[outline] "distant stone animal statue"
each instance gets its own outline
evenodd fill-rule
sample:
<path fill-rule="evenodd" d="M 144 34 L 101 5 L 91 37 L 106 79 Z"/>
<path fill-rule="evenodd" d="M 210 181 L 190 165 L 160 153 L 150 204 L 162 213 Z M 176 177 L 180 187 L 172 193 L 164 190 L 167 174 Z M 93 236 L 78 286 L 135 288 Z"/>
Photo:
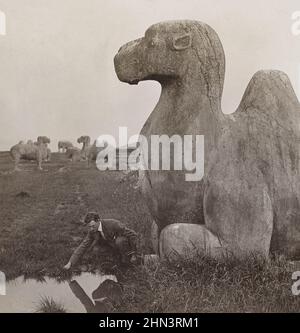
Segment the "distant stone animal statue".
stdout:
<path fill-rule="evenodd" d="M 95 161 L 99 152 L 104 148 L 101 147 L 97 147 L 96 143 L 96 139 L 92 145 L 90 144 L 91 140 L 89 136 L 81 136 L 77 141 L 78 143 L 82 143 L 83 145 L 81 151 L 81 159 L 86 160 L 89 168 L 90 164 L 91 166 L 92 161 Z"/>
<path fill-rule="evenodd" d="M 81 155 L 84 160 L 87 160 L 88 156 L 89 150 L 91 146 L 90 141 L 91 143 L 91 138 L 88 136 L 82 136 L 76 141 L 80 144 L 82 144 Z"/>
<path fill-rule="evenodd" d="M 16 145 L 11 148 L 10 153 L 15 165 L 14 170 L 19 172 L 19 163 L 21 159 L 29 160 L 33 160 L 37 161 L 38 169 L 42 170 L 42 161 L 49 160 L 51 155 L 51 152 L 47 145 L 50 143 L 50 139 L 45 136 L 39 136 L 37 139 L 37 144 L 34 144 L 30 139 L 26 144 L 20 143 Z"/>
<path fill-rule="evenodd" d="M 272 253 L 280 253 L 292 258 L 300 257 L 300 105 L 288 77 L 280 71 L 260 71 L 253 76 L 235 113 L 225 116 L 220 108 L 225 72 L 225 57 L 219 37 L 211 27 L 201 22 L 184 20 L 159 23 L 152 26 L 146 31 L 145 36 L 122 46 L 115 58 L 115 69 L 120 80 L 132 84 L 145 80 L 156 80 L 162 85 L 162 92 L 158 103 L 146 122 L 141 132 L 148 139 L 153 135 L 204 135 L 205 145 L 205 175 L 201 182 L 186 182 L 185 177 L 186 171 L 140 171 L 141 188 L 158 229 L 160 256 L 169 258 L 176 254 L 183 256 L 201 251 L 215 257 L 227 254 L 242 256 L 254 253 L 268 256 Z"/>
<path fill-rule="evenodd" d="M 43 150 L 42 159 L 46 162 L 50 162 L 51 160 L 51 152 L 50 148 L 47 147 L 47 150 Z M 29 154 L 23 158 L 25 159 L 33 161 L 36 160 L 36 156 L 34 152 L 33 154 Z M 32 140 L 28 140 L 27 143 L 27 145 L 33 145 L 38 146 L 38 142 L 33 142 Z"/>
<path fill-rule="evenodd" d="M 44 162 L 50 162 L 51 161 L 51 157 L 52 153 L 50 148 L 47 148 L 46 152 L 46 156 L 44 160 L 46 161 Z"/>
<path fill-rule="evenodd" d="M 95 140 L 93 144 L 93 145 L 90 146 L 88 151 L 87 154 L 88 167 L 90 167 L 92 162 L 95 161 L 96 161 L 98 155 L 103 149 L 107 148 L 108 144 L 109 143 L 105 142 L 103 143 L 103 147 L 97 147 L 97 140 Z M 105 161 L 107 161 L 107 158 L 105 158 Z"/>
<path fill-rule="evenodd" d="M 80 149 L 76 147 L 70 147 L 66 149 L 66 153 L 65 153 L 68 159 L 70 159 L 72 162 L 81 161 L 82 158 L 81 153 L 81 149 Z"/>
<path fill-rule="evenodd" d="M 71 142 L 67 141 L 59 141 L 58 144 L 58 152 L 64 153 L 68 150 L 66 149 L 73 147 L 73 144 Z"/>
<path fill-rule="evenodd" d="M 96 139 L 93 144 L 93 145 L 90 146 L 88 151 L 87 156 L 88 168 L 91 165 L 92 161 L 95 161 L 99 152 L 102 150 L 98 148 L 96 144 Z"/>

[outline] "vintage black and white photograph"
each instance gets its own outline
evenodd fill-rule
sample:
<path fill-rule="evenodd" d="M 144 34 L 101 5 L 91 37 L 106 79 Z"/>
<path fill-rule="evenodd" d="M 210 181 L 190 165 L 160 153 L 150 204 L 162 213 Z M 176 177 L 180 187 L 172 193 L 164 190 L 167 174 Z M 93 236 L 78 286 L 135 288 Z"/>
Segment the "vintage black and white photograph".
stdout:
<path fill-rule="evenodd" d="M 130 331 L 134 322 L 116 322 L 108 316 L 116 314 L 300 313 L 300 0 L 227 0 L 0 0 L 0 313 L 38 314 L 51 313 L 85 313 L 108 314 L 98 323 L 100 327 L 120 327 Z M 160 322 L 156 327 L 199 327 L 196 319 Z"/>

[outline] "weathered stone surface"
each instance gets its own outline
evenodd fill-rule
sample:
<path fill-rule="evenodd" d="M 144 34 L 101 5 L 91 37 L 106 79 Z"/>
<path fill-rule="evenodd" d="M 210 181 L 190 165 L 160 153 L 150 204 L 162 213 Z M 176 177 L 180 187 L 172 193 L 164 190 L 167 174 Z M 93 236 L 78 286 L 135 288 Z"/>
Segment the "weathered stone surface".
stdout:
<path fill-rule="evenodd" d="M 205 254 L 209 256 L 217 258 L 222 256 L 226 253 L 222 250 L 222 246 L 218 238 L 208 230 L 205 226 L 193 224 L 184 224 L 179 223 L 166 226 L 162 231 L 160 235 L 160 242 L 159 242 L 161 258 L 170 260 L 171 261 L 194 259 L 192 258 Z"/>
<path fill-rule="evenodd" d="M 208 25 L 195 21 L 171 21 L 153 25 L 146 32 L 144 37 L 123 46 L 115 57 L 115 65 L 117 74 L 120 80 L 131 84 L 144 80 L 157 80 L 162 86 L 161 96 L 157 105 L 145 124 L 141 132 L 148 140 L 152 134 L 161 135 L 165 134 L 169 136 L 178 135 L 182 137 L 187 134 L 196 135 L 205 135 L 205 151 L 207 155 L 216 144 L 221 128 L 221 124 L 224 116 L 221 110 L 221 98 L 223 87 L 225 64 L 223 48 L 216 33 Z M 187 170 L 181 171 L 147 171 L 144 178 L 141 174 L 143 191 L 150 209 L 160 229 L 169 224 L 181 222 L 194 223 L 204 223 L 202 206 L 203 196 L 202 182 L 186 182 L 185 177 Z"/>
<path fill-rule="evenodd" d="M 300 106 L 289 79 L 284 73 L 277 71 L 260 71 L 254 75 L 247 88 L 239 108 L 233 115 L 227 131 L 220 140 L 219 144 L 211 156 L 205 179 L 205 223 L 210 230 L 219 236 L 224 246 L 228 247 L 234 251 L 257 251 L 265 253 L 278 251 L 292 257 L 300 256 L 300 125 Z"/>
<path fill-rule="evenodd" d="M 193 21 L 173 21 L 156 24 L 147 30 L 144 37 L 123 46 L 115 57 L 115 69 L 120 80 L 132 84 L 144 80 L 156 80 L 161 83 L 162 91 L 158 104 L 146 122 L 141 133 L 149 139 L 152 134 L 169 135 L 201 134 L 205 136 L 205 176 L 201 182 L 186 182 L 184 176 L 187 170 L 177 171 L 144 171 L 140 176 L 143 192 L 153 217 L 161 231 L 160 248 L 164 255 L 168 246 L 180 250 L 185 247 L 188 238 L 197 235 L 199 249 L 206 249 L 207 245 L 203 246 L 205 231 L 219 239 L 223 249 L 237 255 L 259 252 L 264 255 L 277 251 L 292 257 L 300 256 L 300 106 L 287 75 L 278 71 L 261 71 L 255 74 L 248 86 L 238 109 L 234 114 L 225 116 L 221 109 L 221 98 L 224 79 L 225 63 L 222 46 L 216 33 L 205 24 Z M 177 241 L 174 235 L 175 226 L 165 227 L 175 223 L 195 223 L 199 225 L 178 227 L 186 236 Z M 215 246 L 213 236 L 209 248 Z"/>

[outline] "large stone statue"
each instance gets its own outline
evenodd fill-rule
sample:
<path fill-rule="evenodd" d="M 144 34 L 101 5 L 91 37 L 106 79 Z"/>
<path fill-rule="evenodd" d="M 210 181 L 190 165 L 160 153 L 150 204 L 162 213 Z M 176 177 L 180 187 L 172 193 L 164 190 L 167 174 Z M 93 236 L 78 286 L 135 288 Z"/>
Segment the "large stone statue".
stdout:
<path fill-rule="evenodd" d="M 225 59 L 222 45 L 215 31 L 205 24 L 195 21 L 169 21 L 150 26 L 144 37 L 124 45 L 115 57 L 116 73 L 121 81 L 133 84 L 143 80 L 155 80 L 161 83 L 162 89 L 160 100 L 140 132 L 149 139 L 152 134 L 180 135 L 191 134 L 205 136 L 205 175 L 201 182 L 187 182 L 185 178 L 186 171 L 144 171 L 140 173 L 142 189 L 158 229 L 161 256 L 170 256 L 173 252 L 185 256 L 196 251 L 204 251 L 213 256 L 231 253 L 238 256 L 255 252 L 268 256 L 270 252 L 283 253 L 291 257 L 300 256 L 300 106 L 287 75 L 278 71 L 261 71 L 255 74 L 246 90 L 238 110 L 232 115 L 223 115 L 221 108 L 221 101 L 225 69 Z"/>

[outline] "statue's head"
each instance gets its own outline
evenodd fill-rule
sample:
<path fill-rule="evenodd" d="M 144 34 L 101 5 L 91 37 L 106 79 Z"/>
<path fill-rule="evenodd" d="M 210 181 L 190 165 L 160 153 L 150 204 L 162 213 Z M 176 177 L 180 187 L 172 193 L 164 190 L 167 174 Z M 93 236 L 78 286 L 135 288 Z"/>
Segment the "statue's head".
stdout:
<path fill-rule="evenodd" d="M 80 145 L 82 143 L 85 144 L 89 144 L 91 140 L 89 136 L 82 136 L 78 138 L 77 141 Z"/>
<path fill-rule="evenodd" d="M 44 136 L 39 136 L 37 139 L 37 143 L 40 144 L 50 144 L 50 139 L 48 137 Z"/>
<path fill-rule="evenodd" d="M 169 21 L 160 23 L 153 25 L 146 31 L 145 36 L 141 38 L 128 43 L 120 48 L 114 60 L 116 73 L 119 79 L 130 84 L 136 84 L 140 81 L 147 80 L 155 80 L 163 83 L 173 79 L 180 79 L 188 81 L 191 78 L 201 79 L 204 84 L 209 81 L 213 87 L 209 93 L 218 97 L 222 94 L 225 71 L 225 59 L 222 45 L 215 31 L 206 24 L 196 21 L 182 20 L 184 21 Z"/>

